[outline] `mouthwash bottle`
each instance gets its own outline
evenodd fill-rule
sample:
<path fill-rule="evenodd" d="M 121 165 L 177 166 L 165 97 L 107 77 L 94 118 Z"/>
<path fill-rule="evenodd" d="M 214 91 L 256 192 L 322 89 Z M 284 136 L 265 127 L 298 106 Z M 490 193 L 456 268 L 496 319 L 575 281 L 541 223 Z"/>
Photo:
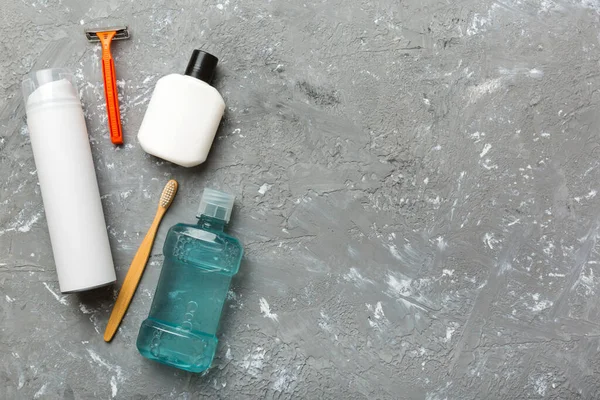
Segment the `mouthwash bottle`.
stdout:
<path fill-rule="evenodd" d="M 233 195 L 205 188 L 201 201 L 197 217 L 199 222 L 195 225 L 179 223 L 170 228 L 163 247 L 164 262 L 148 318 L 141 325 L 137 340 L 137 348 L 143 356 L 171 366 L 192 372 L 201 372 L 209 368 L 216 352 L 218 340 L 216 335 L 222 310 L 230 285 L 231 279 L 238 271 L 244 249 L 237 239 L 224 233 L 224 227 L 229 221 L 234 201 Z"/>

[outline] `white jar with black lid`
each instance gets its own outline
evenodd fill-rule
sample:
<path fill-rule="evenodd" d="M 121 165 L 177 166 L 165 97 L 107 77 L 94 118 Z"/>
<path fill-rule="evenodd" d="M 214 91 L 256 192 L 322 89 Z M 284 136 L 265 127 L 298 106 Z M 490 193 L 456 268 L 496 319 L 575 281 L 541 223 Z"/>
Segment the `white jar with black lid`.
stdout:
<path fill-rule="evenodd" d="M 223 98 L 215 88 L 210 85 L 216 69 L 218 58 L 201 50 L 194 50 L 184 75 L 178 74 L 170 74 L 158 80 L 139 131 L 138 138 L 141 146 L 148 153 L 160 158 L 185 167 L 192 167 L 203 163 L 207 157 L 225 109 L 225 104 Z"/>

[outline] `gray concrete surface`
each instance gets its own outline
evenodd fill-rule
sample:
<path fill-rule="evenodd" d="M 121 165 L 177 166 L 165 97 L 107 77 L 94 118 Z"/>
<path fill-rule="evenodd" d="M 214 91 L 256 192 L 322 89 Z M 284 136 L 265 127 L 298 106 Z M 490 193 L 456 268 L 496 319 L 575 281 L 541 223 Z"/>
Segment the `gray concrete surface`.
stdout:
<path fill-rule="evenodd" d="M 514 399 L 518 398 L 591 399 L 600 398 L 599 205 L 600 2 L 596 0 L 333 1 L 168 1 L 106 2 L 2 0 L 0 22 L 0 399 L 200 399 Z M 47 66 L 67 66 L 77 72 L 115 261 L 120 282 L 151 220 L 162 187 L 169 177 L 178 179 L 182 188 L 162 227 L 148 267 L 126 319 L 112 344 L 105 344 L 101 336 L 118 287 L 77 295 L 60 295 L 20 95 L 22 75 Z M 170 224 L 192 220 L 205 185 L 237 194 L 237 206 L 230 230 L 242 239 L 248 251 L 230 292 L 214 366 L 206 375 L 193 375 L 152 363 L 138 355 L 134 344 L 140 323 L 147 315 L 162 262 L 161 243 Z M 204 48 L 222 58 L 215 85 L 229 105 L 208 163 L 188 171 L 144 154 L 135 137 L 156 80 L 165 74 L 182 71 L 193 48 Z M 126 145 L 115 149 L 108 140 L 98 48 L 85 42 L 83 27 L 129 23 L 133 39 L 114 44 Z"/>

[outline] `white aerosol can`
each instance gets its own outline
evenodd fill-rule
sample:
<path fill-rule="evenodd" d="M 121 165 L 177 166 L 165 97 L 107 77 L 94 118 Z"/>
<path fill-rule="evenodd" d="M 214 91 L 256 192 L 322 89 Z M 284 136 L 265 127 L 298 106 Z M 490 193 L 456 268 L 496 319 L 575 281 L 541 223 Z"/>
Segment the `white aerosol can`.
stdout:
<path fill-rule="evenodd" d="M 27 116 L 27 123 L 45 211 L 60 288 L 62 293 L 82 291 L 113 283 L 116 278 L 90 145 L 83 112 L 73 74 L 64 69 L 45 69 L 28 74 L 22 84 Z"/>

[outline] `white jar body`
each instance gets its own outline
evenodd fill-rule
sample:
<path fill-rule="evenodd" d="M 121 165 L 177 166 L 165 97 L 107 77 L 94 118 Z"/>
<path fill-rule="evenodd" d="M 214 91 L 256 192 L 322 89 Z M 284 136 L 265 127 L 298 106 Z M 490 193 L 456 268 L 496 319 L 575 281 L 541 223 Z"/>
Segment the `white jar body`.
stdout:
<path fill-rule="evenodd" d="M 185 167 L 192 167 L 203 163 L 207 157 L 225 109 L 225 103 L 218 91 L 205 82 L 190 76 L 175 74 L 170 74 L 158 80 L 138 134 L 138 139 L 143 149 L 148 153 L 160 158 Z"/>

